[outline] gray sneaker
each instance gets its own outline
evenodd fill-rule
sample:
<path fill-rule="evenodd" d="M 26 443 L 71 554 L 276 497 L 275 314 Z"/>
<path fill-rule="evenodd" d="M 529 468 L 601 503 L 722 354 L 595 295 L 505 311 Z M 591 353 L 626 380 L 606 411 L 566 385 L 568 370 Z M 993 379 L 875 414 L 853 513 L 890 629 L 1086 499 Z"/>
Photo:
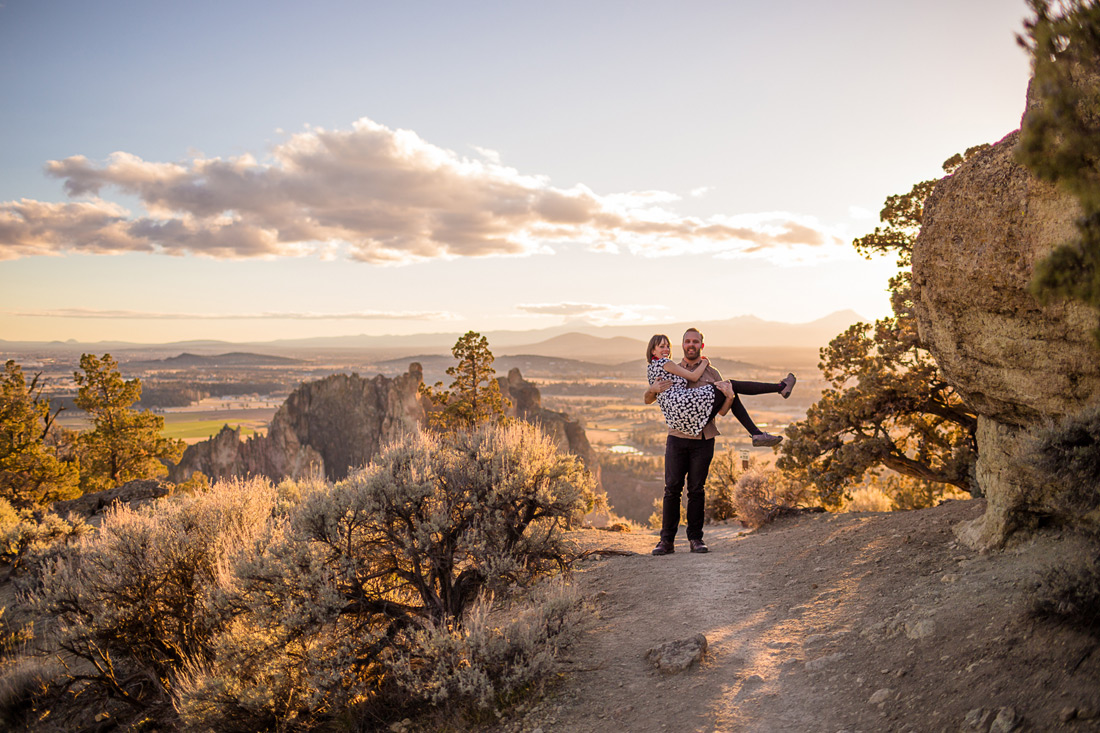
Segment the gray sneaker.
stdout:
<path fill-rule="evenodd" d="M 790 395 L 796 382 L 796 378 L 793 373 L 789 373 L 781 382 L 784 386 L 779 393 L 786 400 Z"/>
<path fill-rule="evenodd" d="M 752 445 L 755 447 L 769 447 L 777 445 L 782 442 L 783 436 L 774 435 L 767 433 L 761 433 L 752 436 Z"/>

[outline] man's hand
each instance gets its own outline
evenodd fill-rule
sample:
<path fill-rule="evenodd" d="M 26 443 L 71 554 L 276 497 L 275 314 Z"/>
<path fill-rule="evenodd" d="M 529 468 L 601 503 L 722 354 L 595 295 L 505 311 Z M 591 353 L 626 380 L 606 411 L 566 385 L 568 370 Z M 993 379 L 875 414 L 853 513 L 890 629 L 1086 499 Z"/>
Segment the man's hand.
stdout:
<path fill-rule="evenodd" d="M 644 397 L 645 404 L 651 404 L 655 402 L 657 398 L 656 395 L 670 388 L 673 384 L 672 380 L 664 379 L 657 379 L 646 391 Z"/>

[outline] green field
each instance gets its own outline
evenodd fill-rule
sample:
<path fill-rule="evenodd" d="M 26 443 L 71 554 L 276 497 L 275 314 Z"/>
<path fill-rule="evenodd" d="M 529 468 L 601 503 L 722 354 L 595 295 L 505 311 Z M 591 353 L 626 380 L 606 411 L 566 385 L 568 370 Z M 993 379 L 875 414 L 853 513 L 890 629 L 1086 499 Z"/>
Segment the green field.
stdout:
<path fill-rule="evenodd" d="M 167 420 L 162 433 L 164 437 L 193 441 L 206 439 L 214 436 L 227 424 L 232 428 L 241 427 L 241 437 L 253 436 L 258 431 L 262 433 L 266 427 L 266 421 L 229 421 L 222 419 L 213 419 L 197 420 L 192 419 L 179 421 Z"/>

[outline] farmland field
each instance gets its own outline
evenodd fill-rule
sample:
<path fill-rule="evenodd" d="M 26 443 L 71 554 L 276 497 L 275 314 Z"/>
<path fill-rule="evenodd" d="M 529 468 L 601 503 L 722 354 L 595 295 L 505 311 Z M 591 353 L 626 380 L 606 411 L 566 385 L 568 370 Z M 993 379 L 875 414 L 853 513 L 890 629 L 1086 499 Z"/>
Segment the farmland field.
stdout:
<path fill-rule="evenodd" d="M 233 428 L 240 427 L 242 437 L 265 433 L 268 425 L 275 412 L 274 408 L 250 408 L 248 409 L 223 409 L 215 410 L 168 412 L 164 413 L 165 425 L 162 433 L 165 437 L 181 439 L 190 444 L 205 440 L 217 434 L 225 424 Z"/>

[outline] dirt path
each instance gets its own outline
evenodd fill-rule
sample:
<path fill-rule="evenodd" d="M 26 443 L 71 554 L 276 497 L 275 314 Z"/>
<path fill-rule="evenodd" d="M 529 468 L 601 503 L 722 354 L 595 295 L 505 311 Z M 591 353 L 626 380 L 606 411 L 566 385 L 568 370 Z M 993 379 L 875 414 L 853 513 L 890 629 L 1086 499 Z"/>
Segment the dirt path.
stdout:
<path fill-rule="evenodd" d="M 1001 553 L 978 555 L 955 544 L 950 525 L 981 514 L 982 502 L 951 502 L 935 509 L 891 514 L 806 515 L 783 520 L 761 532 L 739 535 L 733 527 L 706 528 L 710 554 L 690 555 L 681 536 L 675 555 L 651 557 L 655 534 L 578 533 L 581 546 L 626 550 L 639 554 L 585 562 L 575 581 L 597 600 L 598 616 L 592 630 L 572 652 L 568 676 L 548 697 L 497 728 L 501 731 L 761 731 L 838 731 L 1100 730 L 1100 654 L 1092 637 L 1029 620 L 1026 611 L 1037 573 L 1068 540 L 1052 533 Z M 646 659 L 646 651 L 666 642 L 689 638 L 701 632 L 710 644 L 703 663 L 677 675 L 662 675 Z"/>

